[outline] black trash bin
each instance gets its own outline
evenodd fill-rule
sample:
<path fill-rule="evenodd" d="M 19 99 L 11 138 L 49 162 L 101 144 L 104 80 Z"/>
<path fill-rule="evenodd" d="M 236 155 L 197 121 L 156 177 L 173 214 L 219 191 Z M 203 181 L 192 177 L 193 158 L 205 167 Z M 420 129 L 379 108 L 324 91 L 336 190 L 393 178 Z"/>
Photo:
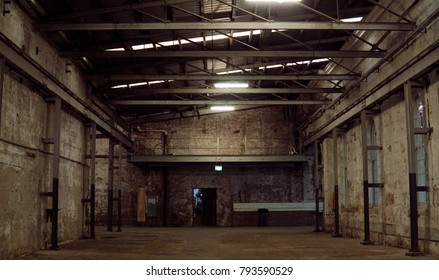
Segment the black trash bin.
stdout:
<path fill-rule="evenodd" d="M 268 226 L 268 222 L 269 210 L 267 209 L 261 208 L 263 209 L 258 209 L 258 226 L 260 227 L 264 227 Z"/>

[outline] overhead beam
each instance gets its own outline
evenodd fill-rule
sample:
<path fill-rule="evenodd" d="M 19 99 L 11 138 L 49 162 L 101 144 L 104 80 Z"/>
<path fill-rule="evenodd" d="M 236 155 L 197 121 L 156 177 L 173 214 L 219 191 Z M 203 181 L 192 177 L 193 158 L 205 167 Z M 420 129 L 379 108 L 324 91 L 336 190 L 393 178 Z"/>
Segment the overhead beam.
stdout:
<path fill-rule="evenodd" d="M 128 30 L 254 30 L 269 30 L 276 29 L 299 30 L 356 30 L 379 31 L 411 31 L 415 29 L 416 25 L 409 23 L 402 23 L 386 22 L 382 23 L 370 22 L 360 22 L 356 23 L 344 22 L 327 22 L 287 21 L 283 22 L 265 21 L 252 21 L 248 22 L 189 22 L 145 23 L 44 23 L 36 24 L 37 31 L 89 31 Z"/>
<path fill-rule="evenodd" d="M 162 6 L 166 3 L 168 5 L 178 4 L 181 3 L 192 2 L 195 0 L 167 0 L 166 2 L 162 1 L 152 1 L 137 3 L 133 3 L 122 5 L 107 7 L 99 8 L 91 10 L 81 11 L 65 14 L 58 15 L 47 18 L 47 20 L 53 21 L 54 20 L 61 20 L 77 18 L 82 17 L 99 15 L 124 11 L 130 11 L 140 9 Z"/>
<path fill-rule="evenodd" d="M 161 58 L 159 57 L 168 58 L 182 57 L 197 58 L 234 57 L 279 57 L 283 58 L 287 57 L 314 58 L 325 58 L 329 57 L 333 58 L 337 57 L 342 58 L 383 58 L 387 53 L 383 51 L 315 51 L 311 50 L 295 51 L 253 51 L 249 50 L 245 51 L 173 51 L 141 50 L 139 51 L 69 51 L 60 53 L 61 57 L 78 58 L 86 57 L 89 58 Z"/>
<path fill-rule="evenodd" d="M 269 75 L 205 75 L 189 74 L 167 75 L 136 75 L 138 74 L 130 75 L 114 75 L 96 74 L 94 75 L 88 75 L 85 79 L 92 80 L 107 80 L 130 81 L 145 81 L 168 80 L 184 80 L 189 81 L 200 80 L 223 81 L 243 81 L 266 80 L 356 80 L 360 75 L 346 74 L 330 74 L 332 75 L 324 74 L 307 75 L 295 74 Z"/>
<path fill-rule="evenodd" d="M 29 78 L 39 86 L 49 93 L 61 98 L 62 102 L 85 119 L 96 123 L 96 124 L 102 131 L 123 143 L 126 147 L 131 147 L 132 141 L 127 135 L 108 122 L 107 118 L 96 112 L 82 100 L 70 91 L 48 73 L 29 58 L 23 55 L 21 49 L 9 42 L 2 36 L 0 36 L 0 53 L 5 59 L 7 63 L 17 69 L 28 78 Z"/>
<path fill-rule="evenodd" d="M 128 94 L 137 96 L 151 94 L 213 94 L 211 95 L 220 94 L 273 94 L 271 93 L 280 94 L 291 94 L 310 93 L 308 94 L 317 93 L 342 93 L 344 88 L 240 88 L 236 89 L 210 88 L 203 89 L 195 88 L 168 88 L 152 89 L 150 88 L 142 89 L 110 89 L 103 92 L 111 94 L 113 90 L 123 97 L 126 97 Z"/>
<path fill-rule="evenodd" d="M 131 155 L 130 158 L 131 163 L 137 164 L 168 163 L 270 163 L 293 162 L 307 162 L 307 157 L 303 155 L 258 155 L 236 156 L 211 156 L 205 155 L 207 156 L 173 155 Z"/>
<path fill-rule="evenodd" d="M 198 114 L 194 111 L 192 106 L 192 110 L 180 111 L 169 110 L 158 114 L 153 113 L 149 115 L 144 115 L 134 118 L 127 120 L 131 126 L 154 122 L 168 121 L 176 119 L 189 118 L 208 115 L 221 114 L 222 112 L 213 111 L 205 106 L 200 106 L 195 108 Z M 235 106 L 235 111 L 262 108 L 266 106 Z"/>
<path fill-rule="evenodd" d="M 165 106 L 178 106 L 201 105 L 207 105 L 211 106 L 218 105 L 283 105 L 322 105 L 327 103 L 326 101 L 312 100 L 223 100 L 225 101 L 219 100 L 116 100 L 114 101 L 110 101 L 110 104 L 117 105 L 125 105 L 136 106 L 140 105 Z"/>

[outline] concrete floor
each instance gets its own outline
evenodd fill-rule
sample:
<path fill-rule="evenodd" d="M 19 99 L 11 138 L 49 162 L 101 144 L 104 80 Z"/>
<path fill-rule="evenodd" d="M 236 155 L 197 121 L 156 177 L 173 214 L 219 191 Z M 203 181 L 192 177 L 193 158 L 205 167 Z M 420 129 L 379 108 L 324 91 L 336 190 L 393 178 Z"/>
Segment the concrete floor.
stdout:
<path fill-rule="evenodd" d="M 279 259 L 283 260 L 294 259 L 317 260 L 327 260 L 331 259 L 342 260 L 352 259 L 356 260 L 381 259 L 439 259 L 438 255 L 430 255 L 419 257 L 407 257 L 405 254 L 408 250 L 381 245 L 363 246 L 358 239 L 342 238 L 334 238 L 328 233 L 314 233 L 312 227 L 246 227 L 224 228 L 206 227 L 184 228 L 166 228 L 124 227 L 122 232 L 107 232 L 104 227 L 98 227 L 96 230 L 97 240 L 86 239 L 60 245 L 60 250 L 56 251 L 46 250 L 41 250 L 19 259 L 41 259 L 45 260 L 60 259 L 77 260 L 100 259 L 104 260 L 113 259 L 120 260 L 124 259 L 135 260 L 143 259 L 148 260 L 168 260 L 177 259 L 186 260 L 209 259 L 215 260 L 220 259 L 242 260 L 265 259 Z"/>

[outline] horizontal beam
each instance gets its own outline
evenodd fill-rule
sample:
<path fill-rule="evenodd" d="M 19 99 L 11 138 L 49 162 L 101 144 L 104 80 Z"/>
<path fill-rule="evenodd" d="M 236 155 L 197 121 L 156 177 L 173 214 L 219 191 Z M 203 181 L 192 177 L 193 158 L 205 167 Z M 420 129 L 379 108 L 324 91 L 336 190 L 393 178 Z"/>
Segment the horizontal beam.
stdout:
<path fill-rule="evenodd" d="M 395 23 L 391 22 L 387 23 L 374 23 L 361 22 L 357 23 L 339 22 L 317 22 L 305 21 L 301 22 L 297 21 L 292 22 L 256 21 L 248 22 L 180 22 L 158 23 L 43 23 L 35 25 L 38 31 L 83 31 L 130 30 L 267 30 L 276 29 L 299 30 L 357 30 L 380 31 L 410 31 L 414 30 L 416 26 L 410 23 Z"/>
<path fill-rule="evenodd" d="M 80 17 L 93 16 L 103 14 L 114 13 L 118 13 L 124 11 L 131 11 L 135 10 L 148 8 L 167 5 L 177 4 L 194 1 L 192 0 L 167 0 L 166 2 L 162 1 L 152 1 L 136 3 L 133 3 L 108 7 L 104 7 L 90 10 L 81 11 L 57 15 L 47 18 L 47 20 L 60 20 L 71 19 Z"/>
<path fill-rule="evenodd" d="M 185 155 L 131 155 L 130 158 L 131 163 L 143 164 L 160 163 L 277 163 L 282 162 L 286 163 L 303 162 L 307 162 L 307 157 L 303 155 L 264 155 L 230 156 L 217 156 L 201 155 L 197 156 Z"/>
<path fill-rule="evenodd" d="M 244 81 L 267 80 L 353 80 L 357 79 L 360 75 L 346 74 L 333 74 L 329 75 L 325 74 L 306 75 L 294 74 L 266 75 L 205 75 L 189 74 L 167 75 L 139 75 L 135 74 L 131 75 L 113 75 L 97 74 L 95 75 L 88 75 L 85 79 L 92 80 L 106 80 L 129 81 L 145 81 L 168 80 L 182 80 L 189 81 L 200 80 L 223 81 Z"/>
<path fill-rule="evenodd" d="M 200 106 L 195 109 L 192 106 L 191 110 L 187 110 L 178 112 L 179 111 L 170 110 L 163 112 L 159 114 L 144 115 L 139 117 L 133 118 L 128 120 L 130 125 L 135 126 L 133 125 L 138 125 L 148 123 L 166 121 L 177 119 L 191 118 L 208 115 L 220 114 L 224 112 L 213 111 L 208 108 L 204 106 Z M 262 108 L 266 106 L 244 106 L 235 106 L 235 111 L 253 109 Z"/>
<path fill-rule="evenodd" d="M 218 105 L 322 105 L 328 103 L 324 101 L 314 100 L 229 100 L 225 101 L 217 100 L 115 100 L 108 103 L 115 105 L 127 105 L 136 106 L 140 105 L 163 106 L 179 106 L 202 105 L 207 105 L 211 106 Z"/>
<path fill-rule="evenodd" d="M 62 84 L 29 58 L 23 55 L 21 50 L 10 42 L 9 42 L 1 36 L 0 39 L 0 55 L 6 59 L 7 63 L 17 69 L 25 76 L 33 81 L 40 87 L 45 89 L 49 93 L 59 97 L 62 101 L 62 103 L 66 105 L 76 113 L 88 121 L 95 122 L 98 127 L 106 133 L 110 135 L 123 144 L 128 147 L 131 147 L 132 142 L 129 136 L 118 130 L 115 126 L 108 123 L 105 116 L 100 115 L 92 108 L 86 105 L 84 101 L 80 99 L 67 89 Z"/>
<path fill-rule="evenodd" d="M 386 52 L 382 51 L 305 51 L 226 51 L 171 51 L 142 50 L 138 51 L 71 51 L 61 52 L 61 57 L 80 58 L 84 57 L 91 58 L 157 58 L 161 57 L 166 58 L 184 57 L 203 58 L 228 57 L 285 57 L 316 58 L 338 57 L 341 58 L 381 58 L 385 56 Z"/>
<path fill-rule="evenodd" d="M 125 98 L 131 96 L 141 96 L 151 94 L 213 94 L 211 95 L 220 94 L 287 94 L 298 94 L 303 93 L 307 94 L 318 93 L 342 93 L 344 88 L 254 88 L 232 89 L 225 89 L 209 88 L 203 89 L 195 88 L 197 89 L 185 88 L 173 88 L 153 89 L 147 88 L 149 89 L 116 89 L 104 91 L 105 93 L 112 94 L 113 90 L 118 93 L 119 96 L 125 99 Z"/>

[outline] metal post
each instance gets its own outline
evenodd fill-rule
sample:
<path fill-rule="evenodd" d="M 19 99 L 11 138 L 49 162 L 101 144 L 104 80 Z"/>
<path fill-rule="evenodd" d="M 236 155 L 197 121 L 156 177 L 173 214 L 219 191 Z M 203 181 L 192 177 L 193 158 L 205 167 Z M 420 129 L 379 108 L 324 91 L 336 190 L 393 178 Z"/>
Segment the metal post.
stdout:
<path fill-rule="evenodd" d="M 96 153 L 96 123 L 93 123 L 91 129 L 91 150 L 90 171 L 90 238 L 94 239 L 96 238 L 95 231 L 95 175 Z"/>
<path fill-rule="evenodd" d="M 112 231 L 113 223 L 113 195 L 114 173 L 114 145 L 113 141 L 109 138 L 109 153 L 108 174 L 108 187 L 107 192 L 108 190 L 107 211 L 107 231 Z"/>
<path fill-rule="evenodd" d="M 334 217 L 334 233 L 331 235 L 334 237 L 342 237 L 342 236 L 339 231 L 339 196 L 338 175 L 338 162 L 337 143 L 337 128 L 336 128 L 332 130 L 333 146 L 333 162 L 334 172 L 333 170 L 334 176 L 334 206 L 335 210 Z"/>
<path fill-rule="evenodd" d="M 0 135 L 1 135 L 2 117 L 2 111 L 3 105 L 2 107 L 3 97 L 3 90 L 4 82 L 5 64 L 5 59 L 2 57 L 0 57 Z"/>
<path fill-rule="evenodd" d="M 414 114 L 413 107 L 413 101 L 411 87 L 411 83 L 407 81 L 404 85 L 404 94 L 406 114 L 407 143 L 408 157 L 409 188 L 410 206 L 410 219 L 411 241 L 411 246 L 410 251 L 405 254 L 412 256 L 417 256 L 423 254 L 419 251 L 418 240 L 418 209 L 417 196 L 416 163 L 415 146 L 414 135 L 414 122 L 413 118 Z"/>
<path fill-rule="evenodd" d="M 54 115 L 54 135 L 53 158 L 53 162 L 52 167 L 53 171 L 52 194 L 52 209 L 51 216 L 52 226 L 51 245 L 50 250 L 58 250 L 58 217 L 59 183 L 59 174 L 60 152 L 60 139 L 61 105 L 61 99 L 57 97 L 55 98 Z"/>
<path fill-rule="evenodd" d="M 363 110 L 361 113 L 361 130 L 362 136 L 362 152 L 363 174 L 363 192 L 364 214 L 364 240 L 360 243 L 363 245 L 371 245 L 374 243 L 370 239 L 370 232 L 369 209 L 369 193 L 368 170 L 368 163 L 367 144 L 368 146 L 367 139 L 367 121 L 366 112 Z"/>
<path fill-rule="evenodd" d="M 116 231 L 121 232 L 122 230 L 121 231 L 122 220 L 122 205 L 121 207 L 122 201 L 121 195 L 121 191 L 119 188 L 118 193 L 118 230 Z"/>
<path fill-rule="evenodd" d="M 319 203 L 319 195 L 320 197 L 319 186 L 320 182 L 319 181 L 319 163 L 318 154 L 319 156 L 318 147 L 318 142 L 314 140 L 314 180 L 315 200 L 315 206 L 316 212 L 315 210 L 316 227 L 314 231 L 315 232 L 320 232 L 322 231 L 320 227 L 320 219 L 319 214 L 320 216 Z"/>

